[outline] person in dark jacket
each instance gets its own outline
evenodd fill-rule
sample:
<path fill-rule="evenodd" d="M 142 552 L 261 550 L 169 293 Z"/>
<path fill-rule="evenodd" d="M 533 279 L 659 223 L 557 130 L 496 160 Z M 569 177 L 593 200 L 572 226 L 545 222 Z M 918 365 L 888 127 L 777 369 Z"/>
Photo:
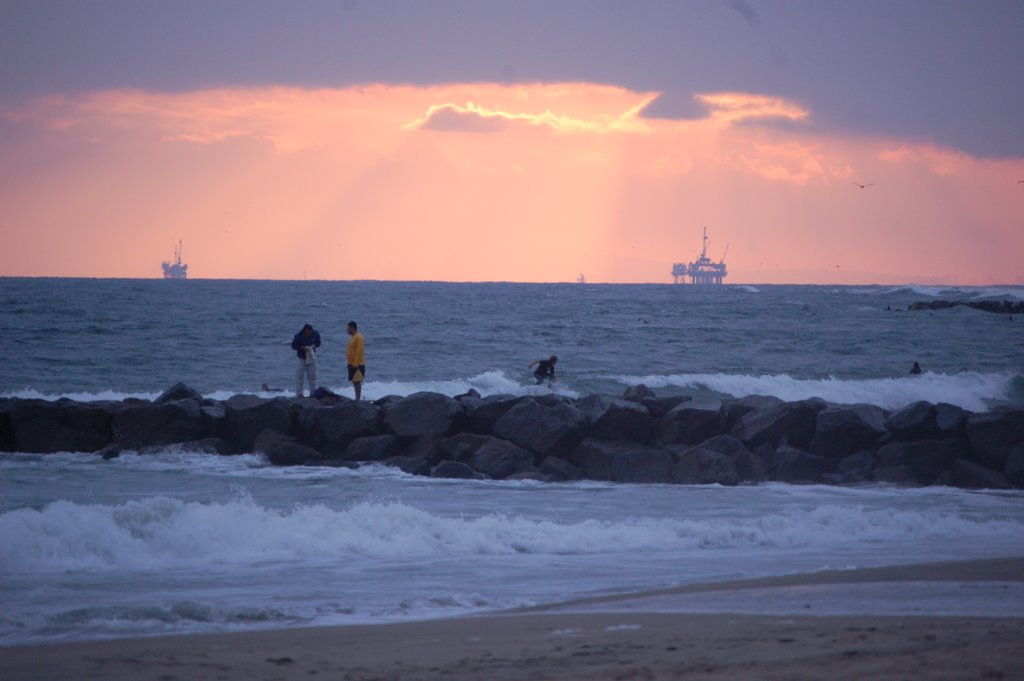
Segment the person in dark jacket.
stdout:
<path fill-rule="evenodd" d="M 295 350 L 298 360 L 296 374 L 296 397 L 300 399 L 303 395 L 303 380 L 304 374 L 308 384 L 311 397 L 316 388 L 316 350 L 321 344 L 320 334 L 307 322 L 294 336 L 290 347 Z"/>

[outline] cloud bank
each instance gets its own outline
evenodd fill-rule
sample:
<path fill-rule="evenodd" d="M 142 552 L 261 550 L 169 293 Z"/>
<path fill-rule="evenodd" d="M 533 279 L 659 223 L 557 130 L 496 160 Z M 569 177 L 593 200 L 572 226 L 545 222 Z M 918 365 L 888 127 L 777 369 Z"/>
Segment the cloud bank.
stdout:
<path fill-rule="evenodd" d="M 0 161 L 6 249 L 0 255 L 0 275 L 153 277 L 179 237 L 185 240 L 193 276 L 255 278 L 331 278 L 570 281 L 583 271 L 590 281 L 668 282 L 672 262 L 695 258 L 705 224 L 718 244 L 730 243 L 731 282 L 1024 283 L 1017 253 L 1024 252 L 1023 159 L 980 159 L 955 150 L 904 140 L 807 131 L 814 112 L 801 103 L 758 92 L 706 92 L 693 95 L 704 115 L 686 120 L 661 119 L 647 113 L 660 95 L 589 82 L 518 84 L 470 83 L 428 86 L 369 84 L 344 88 L 259 87 L 207 89 L 178 93 L 118 89 L 39 98 L 3 109 L 0 136 L 8 150 Z"/>

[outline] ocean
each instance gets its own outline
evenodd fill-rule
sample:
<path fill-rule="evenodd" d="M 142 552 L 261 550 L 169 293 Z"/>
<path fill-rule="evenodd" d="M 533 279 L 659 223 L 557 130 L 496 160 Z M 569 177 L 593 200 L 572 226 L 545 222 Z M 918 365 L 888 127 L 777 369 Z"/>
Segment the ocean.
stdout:
<path fill-rule="evenodd" d="M 87 453 L 0 453 L 0 644 L 435 618 L 725 579 L 942 560 L 1024 555 L 1024 492 L 900 488 L 879 484 L 843 487 L 771 484 L 737 487 L 439 480 L 409 476 L 388 468 L 273 468 L 256 453 L 225 457 L 171 449 L 159 454 L 127 453 L 109 462 Z M 213 398 L 260 391 L 261 383 L 291 391 L 295 360 L 290 338 L 307 321 L 320 330 L 319 384 L 350 395 L 345 378 L 345 322 L 356 319 L 366 339 L 366 398 L 430 390 L 454 396 L 473 388 L 482 394 L 616 394 L 640 382 L 662 395 L 685 394 L 704 404 L 751 393 L 898 408 L 916 400 L 954 403 L 975 412 L 1024 403 L 1024 320 L 962 307 L 908 313 L 908 304 L 924 300 L 1023 299 L 1022 287 L 689 286 L 568 284 L 0 279 L 0 397 L 100 400 L 155 396 L 180 380 Z M 558 354 L 558 380 L 553 388 L 534 385 L 528 362 Z M 753 601 L 730 606 L 755 613 L 762 606 Z M 1020 595 L 1007 607 L 1024 616 Z M 907 375 L 916 360 L 925 373 Z"/>

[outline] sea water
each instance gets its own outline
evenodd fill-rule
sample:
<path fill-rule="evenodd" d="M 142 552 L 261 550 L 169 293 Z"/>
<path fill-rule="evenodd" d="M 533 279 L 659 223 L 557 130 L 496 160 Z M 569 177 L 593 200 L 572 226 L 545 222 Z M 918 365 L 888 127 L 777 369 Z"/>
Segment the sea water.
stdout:
<path fill-rule="evenodd" d="M 0 643 L 385 621 L 470 614 L 574 598 L 736 578 L 940 560 L 1024 555 L 1024 492 L 876 486 L 835 487 L 770 484 L 739 487 L 433 480 L 374 465 L 356 470 L 314 467 L 276 468 L 254 453 L 225 457 L 172 450 L 157 455 L 127 453 L 109 462 L 84 453 L 0 454 Z M 702 403 L 755 393 L 791 400 L 817 396 L 839 403 L 870 402 L 892 410 L 919 399 L 957 404 L 975 411 L 1024 404 L 1024 321 L 965 308 L 908 313 L 908 303 L 933 299 L 1022 298 L 1022 289 L 766 286 L 673 286 L 0 279 L 0 397 L 111 399 L 154 396 L 179 380 L 214 398 L 259 392 L 260 383 L 291 390 L 296 360 L 288 342 L 306 321 L 322 332 L 318 382 L 344 394 L 345 321 L 357 320 L 366 338 L 368 375 L 363 395 L 372 398 L 431 390 L 452 395 L 474 388 L 483 394 L 615 394 L 641 381 L 660 394 L 689 394 Z M 555 388 L 534 385 L 527 363 L 554 353 L 560 357 Z M 906 373 L 915 360 L 925 369 L 919 377 Z"/>

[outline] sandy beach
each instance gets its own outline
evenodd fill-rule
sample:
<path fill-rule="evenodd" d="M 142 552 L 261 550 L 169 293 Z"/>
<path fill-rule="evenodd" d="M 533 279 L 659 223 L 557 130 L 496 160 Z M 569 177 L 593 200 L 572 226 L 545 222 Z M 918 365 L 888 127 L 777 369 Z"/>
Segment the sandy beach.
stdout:
<path fill-rule="evenodd" d="M 8 681 L 83 679 L 155 681 L 342 679 L 346 680 L 485 679 L 814 679 L 833 678 L 1024 679 L 1024 613 L 1020 612 L 1024 557 L 830 572 L 731 582 L 589 600 L 487 616 L 407 623 L 29 645 L 4 648 L 0 657 L 0 677 Z M 891 602 L 887 612 L 911 611 L 923 592 L 931 593 L 928 605 L 962 593 L 966 612 L 984 609 L 994 593 L 1003 593 L 1001 615 L 868 614 L 844 615 L 698 613 L 686 611 L 690 595 L 710 601 L 739 592 L 756 599 L 765 594 L 790 595 L 791 609 L 817 612 L 833 593 L 840 600 L 850 599 L 845 589 L 858 586 L 881 590 Z"/>

